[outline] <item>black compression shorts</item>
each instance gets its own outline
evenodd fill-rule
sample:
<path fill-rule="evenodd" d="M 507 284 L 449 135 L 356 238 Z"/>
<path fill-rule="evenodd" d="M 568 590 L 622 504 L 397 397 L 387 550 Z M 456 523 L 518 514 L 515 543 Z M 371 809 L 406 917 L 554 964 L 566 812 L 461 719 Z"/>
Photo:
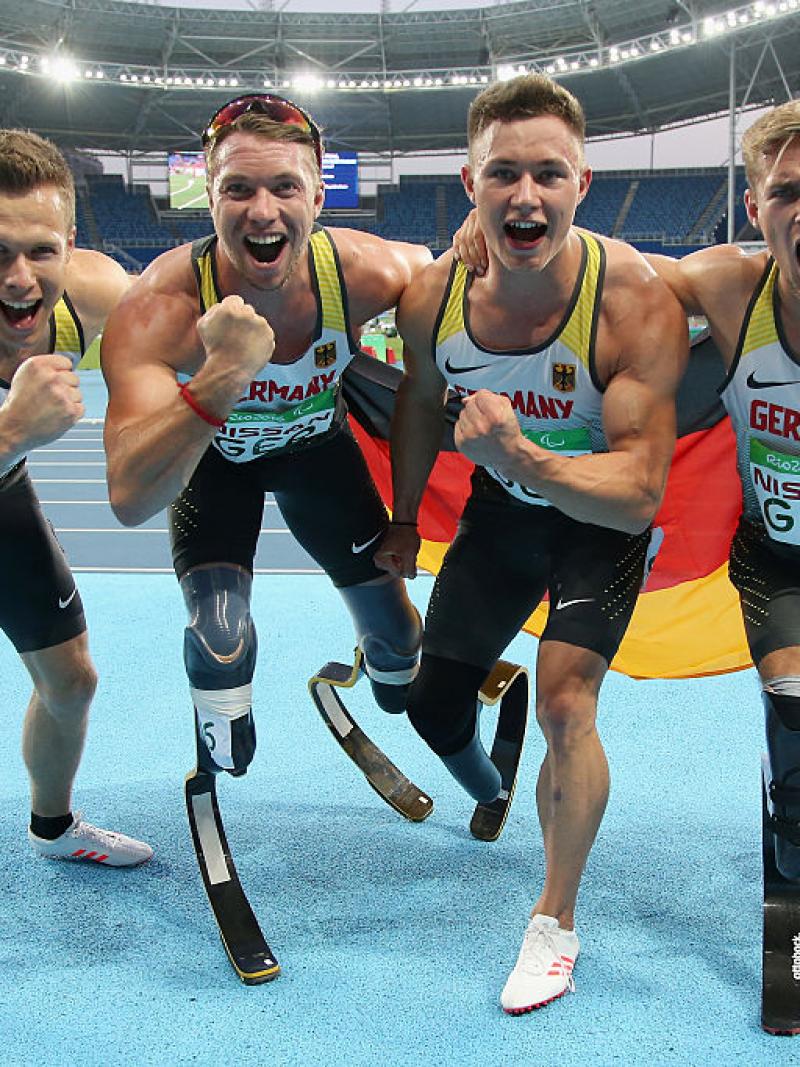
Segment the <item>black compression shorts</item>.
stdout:
<path fill-rule="evenodd" d="M 0 557 L 5 561 L 0 573 L 0 625 L 19 653 L 32 652 L 58 645 L 84 632 L 86 628 L 82 602 L 63 552 L 41 508 L 24 465 L 4 482 L 0 497 Z"/>
<path fill-rule="evenodd" d="M 731 546 L 729 575 L 739 594 L 746 634 L 752 658 L 756 666 L 767 653 L 781 649 L 800 645 L 800 548 L 778 544 L 770 538 L 764 526 L 741 518 Z"/>
<path fill-rule="evenodd" d="M 328 574 L 336 587 L 345 587 L 385 576 L 371 560 L 388 525 L 387 514 L 360 450 L 347 427 L 319 444 L 296 452 L 238 464 L 225 460 L 212 445 L 204 454 L 189 483 L 168 511 L 174 566 L 179 580 L 191 567 L 212 562 L 233 563 L 251 571 L 263 513 L 265 491 L 271 491 L 291 533 Z"/>
<path fill-rule="evenodd" d="M 650 532 L 634 535 L 576 521 L 554 508 L 517 504 L 501 489 L 494 489 L 484 472 L 476 471 L 472 494 L 466 506 L 458 530 L 435 583 L 428 610 L 422 651 L 489 670 L 548 591 L 550 602 L 549 620 L 540 640 L 557 640 L 598 653 L 610 663 L 615 655 L 630 620 L 642 582 Z"/>

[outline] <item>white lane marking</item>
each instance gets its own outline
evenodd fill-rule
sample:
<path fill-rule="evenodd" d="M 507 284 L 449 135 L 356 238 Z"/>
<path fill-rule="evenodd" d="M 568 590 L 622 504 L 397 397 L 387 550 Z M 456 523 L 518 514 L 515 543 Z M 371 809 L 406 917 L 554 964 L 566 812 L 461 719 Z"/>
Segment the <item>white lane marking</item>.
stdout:
<path fill-rule="evenodd" d="M 56 532 L 60 534 L 146 534 L 150 533 L 167 534 L 168 528 L 129 528 L 125 527 L 93 528 L 69 528 L 56 526 Z M 288 528 L 265 528 L 260 530 L 261 534 L 283 535 L 290 534 Z"/>
<path fill-rule="evenodd" d="M 70 563 L 70 570 L 75 573 L 133 573 L 174 574 L 174 569 L 170 567 L 130 567 L 108 566 L 83 566 Z M 255 567 L 253 573 L 266 575 L 275 574 L 319 575 L 324 573 L 321 568 L 269 568 Z"/>

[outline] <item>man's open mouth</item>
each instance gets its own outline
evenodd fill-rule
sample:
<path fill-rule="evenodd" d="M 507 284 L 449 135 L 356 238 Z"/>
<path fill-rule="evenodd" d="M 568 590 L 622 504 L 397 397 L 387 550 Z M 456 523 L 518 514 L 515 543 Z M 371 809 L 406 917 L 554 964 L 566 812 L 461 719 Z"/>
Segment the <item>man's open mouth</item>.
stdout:
<path fill-rule="evenodd" d="M 260 236 L 248 236 L 243 240 L 249 252 L 259 263 L 272 263 L 278 258 L 287 240 L 285 236 L 276 234 Z"/>
<path fill-rule="evenodd" d="M 13 326 L 17 328 L 22 328 L 31 326 L 42 303 L 41 298 L 35 300 L 21 301 L 10 301 L 0 300 L 0 309 L 5 319 Z"/>
<path fill-rule="evenodd" d="M 511 239 L 517 242 L 526 243 L 534 243 L 544 236 L 547 230 L 546 224 L 540 222 L 520 221 L 510 221 L 505 223 L 504 228 L 506 235 Z"/>

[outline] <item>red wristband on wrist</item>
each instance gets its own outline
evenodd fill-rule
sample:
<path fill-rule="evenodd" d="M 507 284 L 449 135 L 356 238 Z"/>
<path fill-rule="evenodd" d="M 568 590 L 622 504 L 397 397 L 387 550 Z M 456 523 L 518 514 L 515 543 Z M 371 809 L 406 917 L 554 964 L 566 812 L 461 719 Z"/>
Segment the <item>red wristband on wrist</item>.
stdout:
<path fill-rule="evenodd" d="M 220 419 L 208 412 L 202 407 L 188 390 L 188 383 L 178 383 L 178 390 L 181 397 L 194 412 L 197 415 L 204 421 L 215 428 L 223 428 L 225 425 L 225 419 Z"/>

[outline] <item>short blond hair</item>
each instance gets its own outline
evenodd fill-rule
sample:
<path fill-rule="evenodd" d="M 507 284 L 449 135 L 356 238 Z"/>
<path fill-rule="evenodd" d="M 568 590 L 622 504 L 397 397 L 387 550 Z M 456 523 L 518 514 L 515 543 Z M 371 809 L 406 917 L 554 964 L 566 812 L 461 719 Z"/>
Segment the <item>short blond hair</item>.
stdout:
<path fill-rule="evenodd" d="M 75 189 L 73 175 L 62 153 L 52 142 L 29 130 L 19 129 L 0 129 L 0 194 L 23 195 L 34 191 L 43 186 L 52 186 L 58 190 L 64 201 L 68 230 L 75 226 Z"/>
<path fill-rule="evenodd" d="M 776 156 L 784 145 L 794 137 L 800 135 L 800 100 L 794 99 L 774 108 L 758 119 L 745 133 L 742 140 L 742 150 L 748 184 L 751 190 L 763 175 L 770 158 Z"/>
<path fill-rule="evenodd" d="M 216 170 L 216 163 L 219 147 L 235 133 L 245 133 L 271 141 L 283 141 L 307 145 L 311 150 L 316 176 L 320 173 L 316 155 L 316 143 L 311 133 L 292 123 L 277 122 L 260 112 L 249 111 L 240 115 L 232 122 L 222 127 L 207 145 L 205 149 L 206 169 L 208 178 L 213 181 Z"/>
<path fill-rule="evenodd" d="M 474 143 L 494 121 L 507 122 L 544 115 L 552 115 L 562 120 L 575 135 L 582 148 L 585 140 L 586 126 L 585 114 L 581 104 L 573 94 L 546 75 L 537 73 L 521 75 L 506 81 L 494 83 L 476 96 L 469 107 L 468 120 L 468 144 L 471 152 Z"/>

